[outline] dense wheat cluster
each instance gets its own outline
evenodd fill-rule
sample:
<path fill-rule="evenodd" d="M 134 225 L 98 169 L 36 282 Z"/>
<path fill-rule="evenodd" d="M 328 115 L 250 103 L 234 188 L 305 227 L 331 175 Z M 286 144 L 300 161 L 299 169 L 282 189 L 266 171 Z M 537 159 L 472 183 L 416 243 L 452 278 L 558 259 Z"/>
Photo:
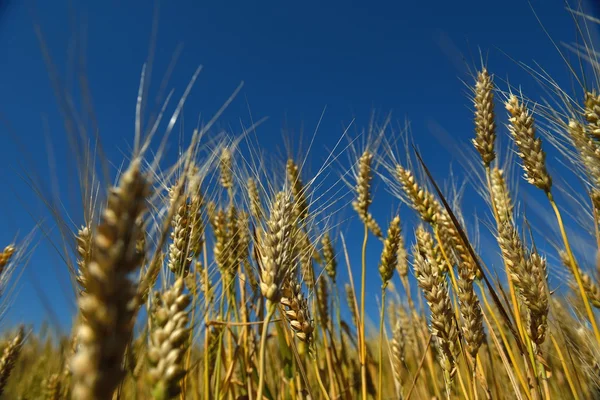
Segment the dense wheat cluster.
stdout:
<path fill-rule="evenodd" d="M 480 196 L 489 207 L 477 215 L 495 239 L 493 246 L 479 247 L 478 232 L 468 225 L 459 200 L 430 170 L 416 149 L 398 153 L 386 135 L 386 124 L 362 134 L 363 148 L 351 148 L 351 164 L 333 179 L 346 189 L 333 193 L 318 175 L 333 168 L 329 162 L 314 177 L 307 173 L 304 160 L 282 159 L 267 173 L 256 148 L 243 149 L 236 135 L 211 134 L 210 124 L 195 131 L 173 166 L 164 166 L 148 148 L 151 135 L 137 126 L 132 154 L 125 159 L 112 187 L 84 174 L 85 218 L 72 218 L 86 223 L 71 227 L 64 255 L 77 303 L 71 332 L 61 333 L 47 326 L 35 332 L 25 326 L 6 327 L 0 349 L 0 397 L 8 399 L 98 400 L 119 399 L 273 399 L 517 399 L 528 400 L 600 398 L 600 331 L 596 323 L 600 306 L 600 257 L 578 254 L 564 219 L 574 211 L 558 196 L 561 173 L 576 174 L 583 185 L 578 202 L 588 241 L 600 251 L 600 90 L 593 81 L 572 96 L 552 85 L 560 104 L 555 109 L 509 87 L 498 87 L 491 66 L 481 66 L 472 79 L 473 132 L 470 140 L 472 175 L 465 195 Z M 510 178 L 509 170 L 520 170 L 524 184 L 539 196 L 551 219 L 540 230 L 554 227 L 552 246 L 542 246 Z M 28 242 L 9 243 L 0 254 L 0 296 L 5 297 L 12 272 L 23 265 Z M 377 182 L 397 196 L 388 221 L 375 214 Z M 598 53 L 590 50 L 581 56 L 600 77 Z M 381 297 L 367 299 L 367 284 Z M 515 154 L 503 162 L 501 153 Z M 566 284 L 556 285 L 553 274 Z M 180 106 L 171 119 L 176 122 Z"/>

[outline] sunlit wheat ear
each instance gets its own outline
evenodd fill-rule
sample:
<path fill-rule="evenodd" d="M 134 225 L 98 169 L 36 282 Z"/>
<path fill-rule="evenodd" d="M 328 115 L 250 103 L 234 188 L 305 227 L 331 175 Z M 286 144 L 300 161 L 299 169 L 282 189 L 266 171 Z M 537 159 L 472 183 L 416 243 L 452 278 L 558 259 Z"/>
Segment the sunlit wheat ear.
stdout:
<path fill-rule="evenodd" d="M 146 207 L 145 201 L 150 192 L 148 183 L 139 168 L 139 161 L 134 161 L 122 175 L 118 185 L 110 190 L 107 204 L 93 238 L 92 254 L 85 279 L 88 291 L 79 298 L 80 324 L 77 329 L 78 349 L 72 360 L 73 381 L 72 398 L 81 400 L 110 398 L 124 376 L 122 365 L 123 356 L 133 328 L 137 308 L 134 300 L 137 287 L 129 278 L 130 274 L 139 268 L 143 255 L 135 250 L 140 228 L 136 222 L 143 213 Z"/>
<path fill-rule="evenodd" d="M 491 193 L 497 212 L 498 223 L 501 225 L 508 222 L 512 221 L 514 207 L 504 177 L 503 170 L 494 167 L 491 171 Z"/>
<path fill-rule="evenodd" d="M 329 233 L 325 233 L 322 238 L 321 242 L 322 250 L 322 255 L 323 261 L 325 265 L 325 270 L 327 274 L 335 285 L 336 280 L 337 268 L 337 262 L 335 254 L 335 250 L 332 242 Z"/>
<path fill-rule="evenodd" d="M 545 159 L 546 155 L 542 148 L 542 143 L 540 138 L 536 137 L 536 130 L 534 124 L 534 119 L 532 113 L 527 109 L 526 105 L 513 94 L 511 94 L 505 105 L 510 115 L 509 122 L 509 129 L 516 144 L 518 149 L 518 154 L 522 161 L 525 174 L 525 179 L 531 184 L 549 193 L 552 186 L 552 180 L 546 169 Z"/>
<path fill-rule="evenodd" d="M 549 310 L 549 304 L 547 286 L 547 274 L 546 259 L 534 251 L 529 254 L 527 261 L 528 268 L 533 278 L 531 283 L 533 286 L 523 292 L 530 292 L 530 294 L 525 294 L 524 297 L 531 297 L 530 301 L 525 302 L 529 309 L 529 318 L 528 322 L 529 328 L 529 334 L 535 344 L 540 345 L 545 341 L 547 329 L 547 318 Z"/>
<path fill-rule="evenodd" d="M 379 270 L 382 281 L 382 288 L 386 288 L 393 275 L 394 272 L 398 264 L 398 252 L 401 238 L 400 219 L 397 215 L 390 223 L 387 233 L 387 236 L 384 241 L 383 248 L 379 265 Z"/>
<path fill-rule="evenodd" d="M 214 243 L 213 252 L 216 265 L 224 276 L 228 275 L 227 270 L 228 257 L 227 250 L 228 237 L 227 224 L 227 216 L 224 210 L 220 210 L 216 212 L 211 220 L 214 236 Z"/>
<path fill-rule="evenodd" d="M 431 310 L 430 327 L 432 334 L 437 338 L 439 350 L 440 364 L 443 370 L 447 387 L 450 387 L 452 379 L 456 371 L 456 357 L 458 353 L 457 344 L 458 333 L 454 319 L 454 314 L 449 296 L 447 280 L 431 257 L 433 251 L 428 244 L 433 242 L 424 228 L 420 227 L 417 231 L 418 245 L 413 248 L 414 260 L 414 272 L 418 283 Z"/>
<path fill-rule="evenodd" d="M 596 308 L 600 308 L 600 288 L 594 279 L 594 278 L 585 272 L 577 265 L 580 274 L 584 289 L 589 299 L 591 304 Z M 559 254 L 561 260 L 564 266 L 572 273 L 572 268 L 567 253 L 564 251 L 560 251 Z M 576 288 L 576 286 L 572 284 L 573 287 Z"/>
<path fill-rule="evenodd" d="M 476 135 L 472 142 L 479 153 L 485 166 L 489 166 L 496 156 L 495 151 L 496 129 L 494 109 L 494 86 L 492 78 L 484 67 L 478 74 L 474 92 L 475 120 L 475 131 Z"/>
<path fill-rule="evenodd" d="M 316 288 L 317 298 L 318 299 L 317 304 L 320 320 L 320 324 L 326 328 L 329 324 L 330 315 L 329 314 L 330 310 L 329 305 L 329 285 L 328 281 L 324 276 L 318 280 Z"/>
<path fill-rule="evenodd" d="M 408 170 L 397 164 L 396 169 L 396 177 L 402 188 L 409 203 L 418 213 L 425 222 L 433 224 L 435 223 L 440 209 L 439 204 L 433 195 L 424 188 L 420 187 L 411 171 Z"/>
<path fill-rule="evenodd" d="M 85 279 L 89 262 L 91 255 L 92 241 L 91 230 L 87 227 L 83 227 L 78 230 L 76 237 L 76 247 L 78 256 L 77 259 L 78 272 L 76 278 L 76 280 L 79 285 L 80 290 L 85 291 L 86 286 Z"/>
<path fill-rule="evenodd" d="M 252 217 L 259 221 L 263 218 L 264 214 L 260 197 L 259 191 L 257 185 L 256 180 L 250 177 L 247 182 L 247 189 L 249 201 L 249 206 Z"/>
<path fill-rule="evenodd" d="M 198 258 L 202 252 L 204 241 L 204 222 L 203 215 L 204 199 L 201 190 L 201 181 L 197 167 L 193 167 L 191 170 L 191 176 L 189 179 L 189 194 L 190 202 L 189 209 L 190 227 L 189 252 L 188 259 Z"/>
<path fill-rule="evenodd" d="M 2 252 L 0 252 L 0 273 L 1 275 L 5 268 L 7 266 L 14 254 L 16 249 L 13 245 L 8 245 L 10 246 L 6 246 Z"/>
<path fill-rule="evenodd" d="M 372 168 L 373 155 L 367 150 L 361 156 L 358 161 L 355 190 L 356 196 L 355 200 L 351 204 L 361 220 L 374 235 L 380 238 L 384 235 L 381 229 L 370 213 L 369 208 L 372 202 L 371 192 Z"/>
<path fill-rule="evenodd" d="M 358 317 L 356 307 L 356 301 L 354 292 L 351 285 L 347 282 L 344 286 L 344 290 L 345 292 L 347 305 L 351 313 L 352 322 L 356 328 L 358 321 Z"/>
<path fill-rule="evenodd" d="M 239 219 L 238 210 L 235 205 L 231 204 L 228 208 L 227 213 L 227 223 L 228 241 L 227 245 L 228 261 L 228 265 L 229 271 L 232 277 L 235 276 L 240 259 L 240 252 L 239 241 L 240 237 L 239 230 Z"/>
<path fill-rule="evenodd" d="M 258 282 L 253 267 L 249 261 L 251 239 L 250 230 L 250 217 L 246 211 L 241 211 L 237 220 L 238 224 L 237 228 L 238 240 L 238 244 L 236 253 L 238 258 L 238 262 L 240 262 L 244 268 L 245 276 L 249 283 L 253 291 L 258 290 Z"/>
<path fill-rule="evenodd" d="M 152 389 L 153 398 L 159 400 L 176 398 L 181 391 L 180 382 L 186 373 L 183 362 L 185 353 L 188 346 L 189 330 L 188 324 L 189 320 L 187 308 L 191 301 L 190 296 L 184 292 L 184 280 L 180 278 L 175 281 L 172 287 L 162 293 L 159 301 L 153 312 L 153 324 L 148 352 L 148 358 L 150 365 L 148 372 L 148 376 Z"/>
<path fill-rule="evenodd" d="M 233 166 L 231 150 L 227 147 L 224 147 L 221 152 L 219 160 L 220 179 L 220 183 L 223 188 L 228 190 L 233 188 L 233 172 L 232 168 Z"/>
<path fill-rule="evenodd" d="M 293 241 L 291 236 L 293 229 L 293 205 L 289 195 L 282 191 L 277 194 L 271 207 L 269 219 L 267 223 L 267 229 L 260 247 L 261 264 L 260 279 L 260 286 L 263 296 L 271 303 L 279 303 L 282 295 L 281 291 L 284 279 L 292 267 L 293 257 Z"/>
<path fill-rule="evenodd" d="M 475 272 L 471 266 L 466 266 L 462 263 L 459 263 L 458 270 L 459 274 L 458 285 L 458 296 L 460 304 L 460 311 L 462 318 L 462 326 L 463 336 L 469 353 L 474 360 L 477 358 L 477 354 L 484 339 L 483 320 L 481 306 L 473 287 L 473 282 L 476 276 Z"/>
<path fill-rule="evenodd" d="M 396 386 L 399 388 L 401 385 L 401 374 L 404 367 L 405 347 L 406 343 L 402 325 L 402 320 L 398 319 L 394 326 L 392 339 L 391 344 L 391 361 L 393 374 Z"/>
<path fill-rule="evenodd" d="M 403 234 L 402 233 L 402 229 L 400 226 L 400 231 L 398 245 L 397 254 L 396 252 L 397 259 L 396 270 L 398 274 L 402 280 L 408 279 L 409 265 L 409 258 Z"/>
<path fill-rule="evenodd" d="M 598 188 L 600 188 L 600 150 L 599 143 L 594 139 L 590 138 L 585 126 L 581 123 L 573 119 L 569 121 L 567 129 L 571 140 L 579 155 L 579 159 L 590 181 L 592 188 L 592 201 L 597 210 L 600 205 L 599 198 L 597 198 Z"/>
<path fill-rule="evenodd" d="M 419 225 L 416 230 L 415 234 L 417 247 L 420 253 L 429 260 L 429 262 L 432 266 L 434 268 L 442 273 L 445 269 L 443 265 L 443 260 L 439 248 L 436 244 L 431 234 L 421 225 Z"/>
<path fill-rule="evenodd" d="M 294 212 L 298 219 L 301 221 L 305 220 L 308 215 L 308 204 L 306 196 L 306 190 L 300 176 L 299 166 L 291 159 L 288 159 L 286 166 L 286 170 L 287 178 L 291 188 L 292 194 L 294 198 Z"/>
<path fill-rule="evenodd" d="M 302 341 L 307 343 L 309 347 L 312 345 L 314 326 L 310 314 L 307 301 L 302 291 L 301 285 L 291 276 L 283 285 L 281 291 L 281 303 L 286 309 L 285 314 L 297 338 Z"/>
<path fill-rule="evenodd" d="M 444 249 L 445 253 L 449 257 L 454 254 L 458 256 L 457 264 L 464 269 L 466 274 L 473 275 L 476 279 L 481 279 L 481 272 L 474 261 L 468 248 L 469 244 L 465 244 L 460 234 L 451 218 L 446 210 L 442 210 L 438 215 L 436 229 L 438 229 L 439 236 L 441 241 L 440 246 Z M 446 262 L 442 263 L 444 269 L 447 268 Z"/>
<path fill-rule="evenodd" d="M 309 236 L 306 232 L 296 229 L 293 234 L 293 238 L 296 242 L 294 246 L 295 253 L 299 253 L 297 257 L 300 264 L 301 274 L 303 283 L 305 284 L 310 291 L 314 290 L 315 284 L 315 275 L 313 265 L 313 259 L 314 249 Z"/>
<path fill-rule="evenodd" d="M 171 189 L 169 194 L 172 206 L 175 201 L 179 201 L 175 214 L 171 223 L 171 236 L 172 242 L 169 246 L 168 266 L 172 273 L 178 276 L 184 276 L 188 274 L 191 262 L 191 258 L 188 257 L 188 249 L 190 244 L 191 234 L 191 224 L 190 205 L 186 196 L 179 200 L 175 189 Z"/>
<path fill-rule="evenodd" d="M 585 110 L 584 111 L 585 117 L 588 123 L 589 131 L 590 135 L 596 139 L 596 140 L 600 140 L 600 96 L 594 89 L 593 91 L 585 93 L 585 101 L 584 99 Z"/>
<path fill-rule="evenodd" d="M 535 252 L 526 252 L 517 231 L 511 223 L 505 223 L 500 227 L 498 241 L 513 283 L 527 309 L 528 326 L 527 332 L 533 342 L 539 345 L 544 342 L 547 326 L 547 315 L 549 310 L 547 284 L 546 260 Z"/>
<path fill-rule="evenodd" d="M 61 382 L 61 378 L 60 374 L 55 373 L 51 374 L 45 382 L 45 400 L 60 400 L 62 395 L 61 391 L 62 387 Z"/>
<path fill-rule="evenodd" d="M 0 359 L 0 397 L 3 393 L 9 378 L 21 351 L 24 338 L 24 328 L 20 327 L 17 333 L 4 349 L 2 356 Z"/>

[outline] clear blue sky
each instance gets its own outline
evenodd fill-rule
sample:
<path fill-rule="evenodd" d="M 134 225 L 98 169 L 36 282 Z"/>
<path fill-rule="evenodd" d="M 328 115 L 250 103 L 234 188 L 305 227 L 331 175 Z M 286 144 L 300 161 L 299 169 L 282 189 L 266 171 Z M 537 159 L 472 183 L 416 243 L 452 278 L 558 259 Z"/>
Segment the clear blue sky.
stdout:
<path fill-rule="evenodd" d="M 269 119 L 258 131 L 265 148 L 275 150 L 275 142 L 280 144 L 284 125 L 292 135 L 311 135 L 324 108 L 328 107 L 309 163 L 315 171 L 348 123 L 355 117 L 357 127 L 366 125 L 371 111 L 392 112 L 396 121 L 411 120 L 413 132 L 426 160 L 440 179 L 448 177 L 448 164 L 458 160 L 435 139 L 441 127 L 456 140 L 466 144 L 473 131 L 470 105 L 462 79 L 470 82 L 469 67 L 479 66 L 479 47 L 487 54 L 489 70 L 496 74 L 498 83 L 508 75 L 512 84 L 521 84 L 531 97 L 536 97 L 537 85 L 509 57 L 528 63 L 538 62 L 560 79 L 567 79 L 566 69 L 534 15 L 529 4 L 522 0 L 491 1 L 469 0 L 454 2 L 450 1 L 286 2 L 274 1 L 200 2 L 184 0 L 160 4 L 153 86 L 156 90 L 178 44 L 184 46 L 169 87 L 181 93 L 198 64 L 205 66 L 184 110 L 188 128 L 195 124 L 198 114 L 211 115 L 242 80 L 246 82 L 241 94 L 224 115 L 219 126 L 239 128 L 239 120 L 249 123 L 249 107 L 255 120 L 266 115 Z M 22 239 L 45 214 L 44 207 L 20 177 L 26 172 L 35 173 L 50 187 L 52 176 L 61 181 L 61 194 L 76 223 L 82 222 L 72 184 L 72 155 L 69 151 L 63 124 L 34 31 L 34 22 L 39 23 L 59 73 L 69 78 L 69 47 L 75 34 L 85 39 L 88 75 L 103 143 L 109 159 L 116 161 L 132 142 L 135 101 L 141 67 L 147 57 L 154 9 L 149 1 L 105 2 L 29 1 L 0 1 L 0 154 L 0 177 L 5 192 L 0 198 L 0 244 L 11 242 L 17 232 Z M 11 324 L 18 321 L 35 323 L 48 318 L 48 307 L 60 314 L 59 324 L 68 325 L 74 306 L 67 290 L 67 272 L 53 248 L 42 238 L 19 284 L 20 291 L 4 322 Z M 574 39 L 574 27 L 562 0 L 531 0 L 531 4 L 554 39 L 569 42 Z M 375 215 L 384 223 L 399 203 L 382 194 Z M 374 269 L 369 288 L 370 299 L 379 295 L 379 278 Z M 52 162 L 47 158 L 50 146 L 54 153 Z M 177 147 L 174 143 L 169 150 L 173 158 Z M 55 172 L 48 168 L 49 162 L 57 164 Z"/>

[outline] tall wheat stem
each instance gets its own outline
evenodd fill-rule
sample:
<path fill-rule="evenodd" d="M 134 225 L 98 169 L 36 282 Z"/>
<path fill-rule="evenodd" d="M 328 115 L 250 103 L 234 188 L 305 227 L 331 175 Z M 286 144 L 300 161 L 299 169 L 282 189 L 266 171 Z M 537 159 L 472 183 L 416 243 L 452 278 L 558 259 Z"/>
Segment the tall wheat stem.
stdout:
<path fill-rule="evenodd" d="M 553 335 L 551 333 L 550 338 L 553 344 L 555 350 L 561 362 L 565 376 L 572 394 L 574 400 L 579 400 L 580 398 L 576 389 L 572 378 L 566 363 L 564 356 L 560 347 Z"/>
<path fill-rule="evenodd" d="M 508 340 L 504 332 L 501 324 L 490 305 L 487 296 L 483 295 L 483 300 L 487 310 L 490 314 L 494 322 L 498 328 L 498 330 L 505 348 L 511 362 L 514 367 L 514 371 L 529 400 L 532 400 L 532 395 L 531 395 L 529 387 L 524 379 L 519 365 Z M 479 283 L 480 290 L 483 292 L 484 289 L 482 284 Z M 497 349 L 499 352 L 503 351 L 502 347 Z M 492 330 L 491 325 L 488 329 Z"/>
<path fill-rule="evenodd" d="M 598 344 L 600 344 L 600 332 L 597 325 L 594 314 L 585 290 L 583 284 L 580 272 L 574 257 L 572 251 L 566 232 L 561 214 L 552 195 L 548 190 L 547 195 L 548 199 L 555 213 L 564 245 L 566 250 L 573 274 L 575 277 L 580 293 L 582 299 L 596 339 Z"/>
<path fill-rule="evenodd" d="M 511 300 L 513 307 L 513 312 L 514 316 L 517 326 L 518 331 L 522 341 L 526 341 L 526 336 L 523 328 L 520 311 L 519 310 L 519 302 L 518 302 L 514 286 L 509 272 L 508 265 L 504 261 L 505 271 L 507 278 Z M 489 165 L 484 168 L 485 169 L 487 185 L 493 212 L 496 223 L 497 221 L 497 226 L 500 227 L 500 220 L 495 199 L 493 193 L 491 179 L 491 171 Z"/>
<path fill-rule="evenodd" d="M 365 293 L 366 271 L 366 253 L 368 238 L 368 232 L 369 234 L 368 226 L 364 223 L 364 236 L 362 248 L 361 269 L 362 267 L 361 278 L 361 310 L 360 321 L 359 338 L 360 352 L 359 350 L 361 369 L 361 392 L 363 400 L 367 400 L 367 382 L 366 359 L 365 327 Z"/>
<path fill-rule="evenodd" d="M 383 374 L 383 346 L 384 320 L 385 304 L 386 290 L 384 286 L 382 289 L 382 295 L 380 315 L 379 343 L 379 360 L 378 383 L 378 399 L 381 400 L 382 398 Z"/>
<path fill-rule="evenodd" d="M 274 314 L 276 310 L 276 303 L 272 303 L 268 300 L 267 309 L 267 313 L 264 321 L 261 335 L 261 339 L 259 353 L 259 383 L 256 400 L 263 400 L 263 394 L 265 378 L 265 359 L 266 341 L 268 332 L 268 328 L 270 321 Z"/>

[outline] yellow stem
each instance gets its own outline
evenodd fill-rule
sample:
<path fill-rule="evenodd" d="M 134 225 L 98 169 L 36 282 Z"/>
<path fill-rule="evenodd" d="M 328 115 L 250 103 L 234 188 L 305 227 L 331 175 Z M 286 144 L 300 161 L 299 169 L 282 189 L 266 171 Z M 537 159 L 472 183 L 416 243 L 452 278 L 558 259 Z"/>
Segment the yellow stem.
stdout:
<path fill-rule="evenodd" d="M 550 338 L 561 362 L 565 376 L 571 391 L 574 400 L 578 400 L 580 399 L 577 391 L 566 363 L 566 361 L 562 352 L 559 345 L 554 337 L 554 335 L 550 335 Z"/>
<path fill-rule="evenodd" d="M 551 193 L 552 192 L 547 192 L 547 196 L 556 215 L 557 220 L 566 251 L 570 262 L 572 271 L 575 278 L 589 319 L 598 344 L 600 344 L 600 335 L 593 311 L 584 288 L 580 272 L 571 249 L 571 247 L 567 237 L 561 214 Z"/>
<path fill-rule="evenodd" d="M 513 352 L 509 342 L 498 319 L 490 305 L 486 295 L 481 284 L 479 284 L 482 294 L 482 298 L 487 309 L 497 327 L 503 343 L 507 353 L 514 368 L 515 373 L 528 398 L 531 400 L 532 396 L 530 392 L 529 387 L 524 379 L 518 363 L 516 358 Z M 499 353 L 503 349 L 498 348 Z M 490 325 L 489 327 L 490 331 L 492 328 Z"/>
<path fill-rule="evenodd" d="M 386 291 L 385 287 L 382 287 L 382 299 L 380 317 L 379 345 L 379 360 L 378 383 L 378 390 L 377 394 L 378 400 L 382 400 L 383 373 L 383 343 L 384 323 L 385 301 Z"/>
<path fill-rule="evenodd" d="M 359 337 L 361 373 L 361 392 L 363 400 L 367 400 L 367 382 L 366 359 L 365 327 L 365 294 L 366 272 L 366 252 L 368 237 L 368 228 L 366 224 L 364 226 L 364 238 L 362 248 L 362 261 L 361 284 L 361 308 L 360 323 Z"/>
<path fill-rule="evenodd" d="M 256 400 L 262 400 L 263 396 L 265 371 L 265 354 L 266 342 L 268 331 L 269 322 L 276 310 L 276 304 L 267 301 L 267 314 L 263 326 L 261 337 L 260 347 L 259 364 L 259 383 Z"/>

